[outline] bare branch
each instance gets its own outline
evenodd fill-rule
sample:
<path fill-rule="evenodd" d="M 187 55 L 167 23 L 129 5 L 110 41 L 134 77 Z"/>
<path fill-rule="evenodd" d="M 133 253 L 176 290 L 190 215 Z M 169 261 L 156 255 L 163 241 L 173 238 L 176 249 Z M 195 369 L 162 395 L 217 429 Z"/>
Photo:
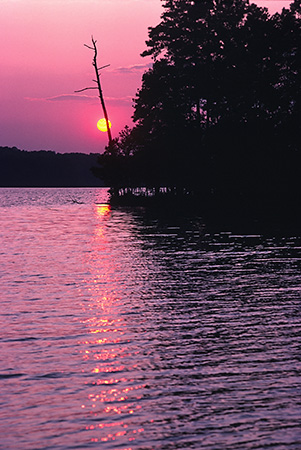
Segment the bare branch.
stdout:
<path fill-rule="evenodd" d="M 82 92 L 87 90 L 91 90 L 98 89 L 98 87 L 88 87 L 80 90 L 76 90 L 73 92 L 77 93 Z"/>
<path fill-rule="evenodd" d="M 96 45 L 97 41 L 95 40 L 94 39 L 92 35 L 91 37 L 93 45 L 94 53 L 95 51 L 94 58 L 94 64 L 96 68 L 97 49 L 97 46 Z"/>
<path fill-rule="evenodd" d="M 83 89 L 75 91 L 73 92 L 77 93 L 82 92 L 88 90 L 92 90 L 98 89 L 99 93 L 99 96 L 103 111 L 106 123 L 109 143 L 109 147 L 113 145 L 113 141 L 111 132 L 110 127 L 108 115 L 103 96 L 101 84 L 100 79 L 100 70 L 110 66 L 110 64 L 106 65 L 102 67 L 98 68 L 97 59 L 97 54 L 98 54 L 96 45 L 97 41 L 95 40 L 94 39 L 92 34 L 91 38 L 93 47 L 85 44 L 83 45 L 90 49 L 95 51 L 94 52 L 94 56 L 92 62 L 92 64 L 95 70 L 96 80 L 92 81 L 97 83 L 97 87 L 87 87 Z"/>
<path fill-rule="evenodd" d="M 110 64 L 108 64 L 106 65 L 101 67 L 97 69 L 99 71 L 105 68 L 110 66 Z"/>

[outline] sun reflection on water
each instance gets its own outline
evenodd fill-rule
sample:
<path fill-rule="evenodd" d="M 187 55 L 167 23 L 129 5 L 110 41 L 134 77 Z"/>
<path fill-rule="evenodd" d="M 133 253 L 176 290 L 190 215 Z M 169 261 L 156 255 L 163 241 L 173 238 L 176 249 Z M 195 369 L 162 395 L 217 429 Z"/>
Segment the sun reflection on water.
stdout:
<path fill-rule="evenodd" d="M 111 211 L 111 208 L 109 204 L 103 203 L 101 203 L 96 205 L 96 211 L 97 215 L 101 218 L 104 216 L 109 216 Z"/>
<path fill-rule="evenodd" d="M 136 416 L 141 408 L 139 402 L 142 398 L 142 393 L 144 386 L 134 375 L 136 369 L 135 356 L 137 352 L 132 344 L 132 338 L 127 326 L 124 301 L 125 294 L 122 289 L 122 283 L 120 279 L 120 273 L 116 268 L 119 262 L 118 245 L 109 239 L 107 232 L 110 220 L 111 212 L 109 205 L 96 205 L 95 210 L 96 226 L 93 238 L 91 254 L 87 258 L 87 263 L 90 271 L 89 290 L 89 301 L 83 306 L 85 317 L 82 322 L 87 329 L 87 337 L 81 344 L 85 375 L 87 375 L 86 388 L 87 395 L 86 400 L 81 406 L 86 418 L 86 431 L 90 433 L 89 441 L 102 443 L 115 441 L 119 448 L 129 442 L 134 441 L 144 430 L 141 426 L 141 422 Z M 122 450 L 133 450 L 130 446 Z"/>

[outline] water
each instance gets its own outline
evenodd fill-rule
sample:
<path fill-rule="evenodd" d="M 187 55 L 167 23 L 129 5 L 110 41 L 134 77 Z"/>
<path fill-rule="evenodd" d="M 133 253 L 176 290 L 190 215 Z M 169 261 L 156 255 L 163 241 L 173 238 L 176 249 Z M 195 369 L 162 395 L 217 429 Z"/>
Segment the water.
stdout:
<path fill-rule="evenodd" d="M 231 230 L 210 231 L 200 218 L 179 213 L 157 215 L 141 209 L 108 208 L 106 189 L 0 189 L 0 296 L 1 332 L 0 393 L 0 448 L 4 450 L 65 449 L 146 450 L 199 449 L 272 449 L 301 449 L 300 414 L 300 236 L 286 236 L 234 234 Z"/>

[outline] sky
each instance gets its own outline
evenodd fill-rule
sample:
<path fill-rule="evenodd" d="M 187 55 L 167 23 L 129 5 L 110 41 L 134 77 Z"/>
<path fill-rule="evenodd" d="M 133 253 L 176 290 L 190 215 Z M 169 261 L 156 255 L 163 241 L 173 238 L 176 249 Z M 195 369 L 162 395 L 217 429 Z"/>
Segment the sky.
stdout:
<path fill-rule="evenodd" d="M 91 45 L 91 35 L 96 39 L 99 53 L 98 66 L 111 65 L 101 71 L 101 81 L 109 117 L 112 124 L 112 136 L 116 138 L 125 125 L 131 126 L 133 113 L 132 100 L 140 86 L 143 73 L 149 66 L 152 60 L 139 56 L 146 48 L 145 42 L 148 36 L 148 27 L 158 25 L 162 11 L 162 4 L 160 0 L 0 0 L 0 146 L 17 147 L 23 150 L 50 150 L 60 153 L 72 152 L 91 153 L 102 153 L 107 143 L 107 134 L 98 130 L 96 124 L 103 116 L 100 102 L 96 91 L 90 90 L 77 94 L 73 91 L 96 85 L 91 81 L 95 78 L 92 64 L 93 52 L 83 45 Z M 273 13 L 289 6 L 290 0 L 256 0 L 258 6 L 266 6 Z"/>

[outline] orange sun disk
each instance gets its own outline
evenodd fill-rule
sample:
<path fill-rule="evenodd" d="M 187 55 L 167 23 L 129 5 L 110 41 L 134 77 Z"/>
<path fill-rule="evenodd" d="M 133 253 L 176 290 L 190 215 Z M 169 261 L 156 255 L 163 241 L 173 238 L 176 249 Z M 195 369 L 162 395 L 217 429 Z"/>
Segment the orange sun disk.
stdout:
<path fill-rule="evenodd" d="M 107 119 L 104 118 L 100 119 L 97 123 L 97 127 L 100 131 L 104 132 L 108 131 L 106 120 Z M 109 128 L 111 128 L 111 125 L 112 127 L 110 120 L 109 122 L 108 120 Z"/>

